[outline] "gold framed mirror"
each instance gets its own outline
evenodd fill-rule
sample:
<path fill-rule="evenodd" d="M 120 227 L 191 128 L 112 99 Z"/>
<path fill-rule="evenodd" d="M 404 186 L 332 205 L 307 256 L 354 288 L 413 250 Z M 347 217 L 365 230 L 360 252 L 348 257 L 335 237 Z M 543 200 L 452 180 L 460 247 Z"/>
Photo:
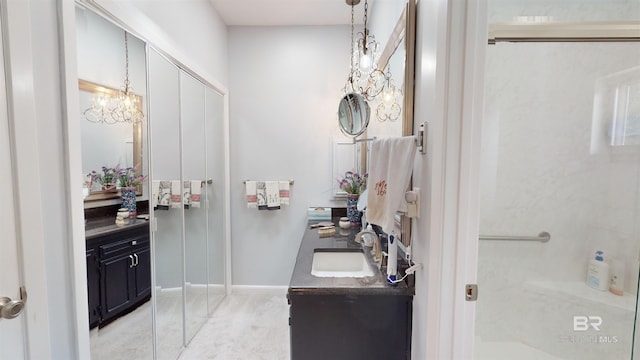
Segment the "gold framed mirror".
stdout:
<path fill-rule="evenodd" d="M 87 120 L 87 111 L 96 105 L 94 104 L 102 99 L 110 99 L 115 98 L 119 95 L 120 91 L 116 89 L 84 80 L 79 80 L 80 97 L 79 97 L 81 121 L 82 157 L 82 170 L 85 177 L 92 171 L 100 172 L 102 166 L 111 167 L 117 166 L 126 167 L 137 165 L 135 176 L 142 175 L 143 164 L 142 153 L 142 130 L 143 122 L 106 124 Z M 115 189 L 101 189 L 98 184 L 90 182 L 88 186 L 89 190 L 84 200 L 86 202 L 115 199 L 120 197 L 119 191 Z M 142 111 L 143 97 L 136 94 L 130 94 L 135 97 L 138 110 Z M 136 194 L 142 196 L 142 186 L 138 186 Z"/>

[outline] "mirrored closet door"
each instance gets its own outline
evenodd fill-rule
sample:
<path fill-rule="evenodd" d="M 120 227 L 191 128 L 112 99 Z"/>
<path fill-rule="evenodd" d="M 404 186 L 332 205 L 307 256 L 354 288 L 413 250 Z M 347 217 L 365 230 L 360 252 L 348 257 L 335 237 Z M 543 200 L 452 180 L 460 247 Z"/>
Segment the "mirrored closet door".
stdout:
<path fill-rule="evenodd" d="M 96 230 L 87 221 L 85 245 L 87 252 L 87 271 L 91 355 L 93 360 L 123 358 L 139 360 L 155 359 L 176 360 L 227 293 L 227 258 L 229 197 L 227 187 L 228 170 L 227 103 L 225 90 L 211 84 L 163 51 L 151 46 L 124 23 L 90 1 L 78 0 L 76 14 L 78 58 L 81 113 L 86 109 L 93 109 L 110 96 L 110 88 L 117 94 L 127 76 L 137 98 L 142 120 L 129 125 L 124 131 L 112 124 L 90 123 L 92 132 L 82 129 L 83 160 L 93 160 L 98 154 L 112 157 L 99 159 L 82 172 L 100 169 L 98 165 L 139 165 L 140 173 L 148 177 L 137 193 L 138 214 L 149 214 L 149 220 L 136 220 L 135 238 L 123 233 L 108 244 L 93 240 Z M 117 190 L 101 189 L 93 182 L 85 200 L 85 207 L 106 215 L 101 226 L 115 231 L 114 216 L 122 201 Z M 103 261 L 97 256 L 110 250 L 114 258 Z M 122 251 L 121 244 L 131 245 L 131 252 Z M 88 82 L 93 85 L 91 92 L 86 90 Z M 111 281 L 111 274 L 121 280 Z M 89 239 L 96 245 L 89 248 Z M 102 147 L 105 140 L 113 140 Z"/>
<path fill-rule="evenodd" d="M 156 319 L 157 359 L 175 359 L 207 320 L 226 293 L 225 278 L 225 233 L 226 202 L 225 198 L 226 172 L 224 124 L 224 97 L 213 88 L 154 49 L 149 47 L 149 91 L 151 142 L 151 184 L 153 196 L 152 217 L 157 223 L 157 230 L 152 233 L 156 253 L 155 264 L 156 272 L 155 286 L 157 308 Z"/>

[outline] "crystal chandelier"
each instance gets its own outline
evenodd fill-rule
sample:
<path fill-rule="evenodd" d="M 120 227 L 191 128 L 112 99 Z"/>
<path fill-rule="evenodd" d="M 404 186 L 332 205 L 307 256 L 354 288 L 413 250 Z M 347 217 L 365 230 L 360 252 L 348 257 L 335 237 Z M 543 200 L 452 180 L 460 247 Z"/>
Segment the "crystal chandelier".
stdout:
<path fill-rule="evenodd" d="M 133 124 L 143 121 L 144 115 L 139 107 L 139 97 L 132 92 L 133 88 L 130 86 L 129 75 L 128 34 L 125 30 L 124 34 L 125 38 L 125 78 L 123 86 L 114 97 L 103 93 L 93 98 L 91 106 L 82 113 L 83 117 L 90 122 L 106 124 L 126 123 Z"/>
<path fill-rule="evenodd" d="M 368 0 L 365 0 L 364 17 L 364 29 L 354 37 L 354 8 L 361 0 L 346 0 L 347 4 L 351 6 L 351 41 L 350 64 L 350 70 L 347 82 L 343 90 L 345 94 L 353 92 L 361 94 L 367 101 L 371 101 L 382 92 L 386 79 L 385 73 L 377 68 L 377 57 L 378 43 L 368 29 Z"/>
<path fill-rule="evenodd" d="M 391 76 L 390 70 L 389 69 L 385 77 L 385 81 L 382 92 L 382 96 L 378 97 L 379 103 L 376 109 L 376 117 L 378 121 L 383 122 L 388 120 L 394 122 L 400 117 L 401 111 L 400 103 L 402 98 L 402 91 L 395 85 Z"/>

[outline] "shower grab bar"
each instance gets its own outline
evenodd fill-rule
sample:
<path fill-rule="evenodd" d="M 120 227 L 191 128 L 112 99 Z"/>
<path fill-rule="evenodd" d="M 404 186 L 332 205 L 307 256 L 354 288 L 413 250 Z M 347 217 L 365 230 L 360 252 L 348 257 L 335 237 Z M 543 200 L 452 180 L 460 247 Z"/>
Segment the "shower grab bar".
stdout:
<path fill-rule="evenodd" d="M 551 236 L 549 232 L 543 231 L 538 234 L 538 236 L 514 236 L 492 235 L 480 235 L 478 240 L 490 240 L 511 241 L 536 241 L 544 243 L 548 242 L 550 240 Z"/>

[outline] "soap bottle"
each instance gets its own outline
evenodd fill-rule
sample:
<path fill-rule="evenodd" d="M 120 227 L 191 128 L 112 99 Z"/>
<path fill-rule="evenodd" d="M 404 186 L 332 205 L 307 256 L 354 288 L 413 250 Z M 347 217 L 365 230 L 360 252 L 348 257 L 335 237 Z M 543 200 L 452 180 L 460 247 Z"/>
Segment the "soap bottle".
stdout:
<path fill-rule="evenodd" d="M 586 284 L 590 286 L 601 291 L 605 291 L 609 289 L 609 264 L 604 261 L 603 251 L 599 250 L 595 252 L 594 258 L 589 261 Z"/>
<path fill-rule="evenodd" d="M 625 267 L 624 262 L 618 259 L 614 259 L 611 261 L 610 274 L 610 286 L 609 291 L 614 294 L 620 296 L 624 295 L 624 279 Z"/>

